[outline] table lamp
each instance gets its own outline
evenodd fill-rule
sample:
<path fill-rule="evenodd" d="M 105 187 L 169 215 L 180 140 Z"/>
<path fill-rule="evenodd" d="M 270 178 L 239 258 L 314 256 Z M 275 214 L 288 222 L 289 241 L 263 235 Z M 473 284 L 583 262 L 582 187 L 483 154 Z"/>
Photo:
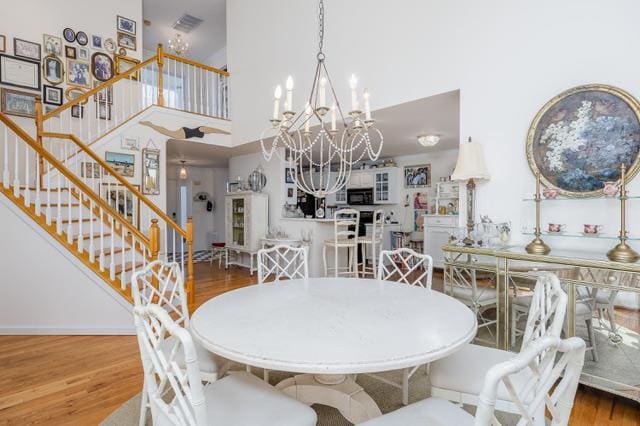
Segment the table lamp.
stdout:
<path fill-rule="evenodd" d="M 490 177 L 485 164 L 482 147 L 479 143 L 475 142 L 469 137 L 468 142 L 460 146 L 456 166 L 451 179 L 457 181 L 467 181 L 466 187 L 467 193 L 467 235 L 463 242 L 466 245 L 472 245 L 473 241 L 471 237 L 471 232 L 473 231 L 475 220 L 475 213 L 474 211 L 475 201 L 474 197 L 475 193 L 475 181 L 481 179 L 489 180 Z"/>

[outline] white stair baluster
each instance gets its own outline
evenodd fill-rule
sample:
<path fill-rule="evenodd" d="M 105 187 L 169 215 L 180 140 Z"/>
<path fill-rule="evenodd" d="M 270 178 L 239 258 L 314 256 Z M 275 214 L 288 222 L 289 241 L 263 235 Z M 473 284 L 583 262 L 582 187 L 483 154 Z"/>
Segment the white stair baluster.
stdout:
<path fill-rule="evenodd" d="M 7 190 L 10 186 L 10 182 L 9 161 L 9 154 L 8 147 L 9 143 L 8 134 L 8 130 L 7 126 L 4 126 L 4 139 L 3 154 L 4 152 L 3 161 L 3 187 Z"/>
<path fill-rule="evenodd" d="M 189 65 L 187 65 L 187 75 L 186 79 L 187 93 L 186 99 L 187 105 L 185 109 L 187 111 L 191 111 L 191 85 L 190 78 Z"/>
<path fill-rule="evenodd" d="M 20 189 L 19 166 L 19 152 L 18 138 L 16 134 L 14 134 L 14 174 L 13 189 L 13 193 L 14 197 L 19 198 Z"/>
<path fill-rule="evenodd" d="M 110 280 L 115 281 L 116 277 L 115 264 L 115 249 L 114 247 L 116 234 L 115 233 L 115 217 L 111 217 L 110 224 L 111 224 L 110 241 L 110 264 L 109 266 Z"/>
<path fill-rule="evenodd" d="M 41 214 L 41 199 L 40 192 L 41 188 L 40 187 L 40 174 L 41 170 L 40 163 L 40 154 L 34 151 L 35 157 L 35 170 L 36 168 L 35 177 L 35 184 L 36 189 L 35 202 L 35 214 L 39 217 Z"/>
<path fill-rule="evenodd" d="M 100 231 L 99 229 L 100 237 L 100 245 L 99 262 L 100 272 L 104 272 L 105 268 L 105 264 L 104 243 L 104 222 L 105 218 L 104 215 L 104 211 L 102 207 L 99 208 L 100 213 L 99 217 L 100 225 Z"/>
<path fill-rule="evenodd" d="M 180 263 L 183 274 L 184 276 L 184 239 L 181 235 L 180 241 L 181 239 L 181 244 L 180 259 Z"/>
<path fill-rule="evenodd" d="M 94 206 L 93 201 L 94 200 L 90 199 L 89 206 L 89 233 L 90 237 L 89 250 L 89 254 L 90 262 L 93 263 L 95 262 L 95 256 L 94 233 L 94 221 L 95 217 L 94 212 Z"/>
<path fill-rule="evenodd" d="M 121 271 L 120 276 L 121 288 L 123 291 L 126 287 L 125 276 L 126 263 L 125 260 L 125 250 L 124 252 L 125 246 L 125 228 L 123 224 L 120 225 L 121 237 L 121 245 L 122 243 L 121 250 Z M 126 206 L 126 201 L 125 204 Z"/>
<path fill-rule="evenodd" d="M 83 223 L 83 207 L 84 209 L 83 200 L 83 193 L 78 187 L 78 193 L 80 196 L 80 201 L 78 209 L 78 241 L 77 248 L 80 253 L 82 253 L 84 249 Z"/>
<path fill-rule="evenodd" d="M 25 180 L 24 203 L 25 207 L 30 205 L 30 188 L 29 165 L 29 145 L 25 143 Z"/>
<path fill-rule="evenodd" d="M 132 274 L 137 270 L 136 265 L 136 240 L 134 235 L 132 233 L 131 238 L 132 243 L 131 254 L 132 269 L 131 274 Z M 124 251 L 123 254 L 124 256 Z"/>
<path fill-rule="evenodd" d="M 173 242 L 172 246 L 172 261 L 176 262 L 176 233 L 175 229 L 172 229 L 172 238 Z M 169 260 L 167 259 L 166 259 L 167 261 Z"/>
<path fill-rule="evenodd" d="M 68 242 L 71 244 L 73 241 L 72 212 L 73 208 L 72 207 L 72 191 L 71 182 L 69 178 L 67 178 L 67 189 L 68 213 L 67 236 Z M 69 152 L 67 148 L 67 143 L 66 139 L 64 142 L 65 152 L 65 158 L 67 158 L 67 153 Z"/>
<path fill-rule="evenodd" d="M 57 182 L 57 203 L 58 205 L 56 215 L 57 213 L 56 220 L 56 231 L 58 235 L 62 235 L 62 207 L 61 174 L 60 170 L 57 170 L 56 178 Z M 63 141 L 58 140 L 58 149 L 60 158 L 63 159 L 63 148 L 61 143 L 59 143 Z"/>
<path fill-rule="evenodd" d="M 52 221 L 51 202 L 51 174 L 53 170 L 50 163 L 46 163 L 50 166 L 46 168 L 47 172 L 46 176 L 47 176 L 46 180 L 47 190 L 47 206 L 45 212 L 46 221 L 47 225 L 51 225 Z M 50 139 L 50 145 L 51 153 L 53 153 L 53 144 Z"/>

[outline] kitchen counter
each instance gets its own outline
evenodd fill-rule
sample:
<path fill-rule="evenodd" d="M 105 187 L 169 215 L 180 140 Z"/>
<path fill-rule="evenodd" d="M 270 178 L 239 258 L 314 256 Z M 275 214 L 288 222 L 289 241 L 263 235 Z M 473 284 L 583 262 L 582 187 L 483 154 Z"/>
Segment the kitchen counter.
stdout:
<path fill-rule="evenodd" d="M 318 222 L 320 223 L 333 222 L 333 219 L 325 218 L 314 218 L 294 217 L 281 217 L 280 221 L 289 221 L 310 222 Z"/>

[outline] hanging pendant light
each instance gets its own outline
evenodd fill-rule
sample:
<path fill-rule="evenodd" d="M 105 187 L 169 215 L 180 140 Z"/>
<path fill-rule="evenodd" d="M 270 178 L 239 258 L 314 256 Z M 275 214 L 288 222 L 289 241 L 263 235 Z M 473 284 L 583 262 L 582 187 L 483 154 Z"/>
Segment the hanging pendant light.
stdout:
<path fill-rule="evenodd" d="M 182 160 L 180 161 L 182 165 L 179 171 L 179 178 L 183 180 L 186 180 L 188 176 L 186 167 L 185 166 L 186 161 Z"/>
<path fill-rule="evenodd" d="M 349 179 L 353 165 L 362 159 L 377 160 L 381 152 L 383 144 L 383 135 L 375 126 L 375 121 L 371 116 L 369 92 L 365 89 L 362 96 L 364 111 L 360 108 L 360 100 L 357 89 L 358 79 L 352 74 L 349 84 L 351 92 L 351 109 L 345 118 L 326 66 L 326 57 L 323 51 L 324 29 L 324 0 L 319 0 L 319 49 L 316 57 L 317 63 L 309 97 L 302 111 L 295 113 L 293 105 L 293 80 L 290 75 L 286 81 L 286 93 L 282 115 L 280 115 L 280 102 L 282 95 L 282 89 L 279 85 L 275 88 L 273 113 L 270 120 L 272 125 L 261 134 L 261 145 L 265 160 L 270 161 L 274 153 L 286 163 L 290 176 L 298 189 L 319 198 L 323 198 L 342 189 Z"/>

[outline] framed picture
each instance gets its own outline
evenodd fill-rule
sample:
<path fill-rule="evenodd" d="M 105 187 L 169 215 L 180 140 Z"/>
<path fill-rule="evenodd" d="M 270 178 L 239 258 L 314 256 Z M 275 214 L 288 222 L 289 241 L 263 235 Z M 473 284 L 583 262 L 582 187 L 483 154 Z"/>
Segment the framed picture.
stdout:
<path fill-rule="evenodd" d="M 66 41 L 70 43 L 74 42 L 76 38 L 76 36 L 75 31 L 68 27 L 63 30 L 63 36 Z"/>
<path fill-rule="evenodd" d="M 119 174 L 124 177 L 134 177 L 134 172 L 135 158 L 134 154 L 119 153 L 115 152 L 109 152 L 108 150 L 105 154 L 105 161 Z"/>
<path fill-rule="evenodd" d="M 160 194 L 160 150 L 146 148 L 142 150 L 142 164 L 143 168 L 142 173 L 142 193 L 146 195 L 156 195 Z"/>
<path fill-rule="evenodd" d="M 45 34 L 43 34 L 43 40 L 44 52 L 49 55 L 53 54 L 54 55 L 62 55 L 62 39 L 56 36 Z"/>
<path fill-rule="evenodd" d="M 65 46 L 65 57 L 71 59 L 76 59 L 76 48 L 72 46 Z"/>
<path fill-rule="evenodd" d="M 68 87 L 65 91 L 65 98 L 70 101 L 71 101 L 85 94 L 85 90 L 82 89 L 78 87 Z M 88 101 L 89 100 L 85 100 L 80 102 L 81 105 L 85 105 Z"/>
<path fill-rule="evenodd" d="M 43 107 L 44 107 L 43 110 L 44 114 L 47 114 L 53 111 L 57 108 L 57 106 L 44 104 Z M 61 115 L 57 114 L 52 117 L 54 117 L 59 118 L 60 116 Z"/>
<path fill-rule="evenodd" d="M 136 35 L 136 22 L 132 20 L 118 15 L 117 18 L 117 30 L 131 35 Z"/>
<path fill-rule="evenodd" d="M 573 87 L 558 95 L 546 103 L 533 119 L 526 141 L 526 153 L 529 166 L 534 174 L 540 173 L 540 179 L 545 187 L 556 188 L 562 196 L 578 198 L 602 196 L 606 182 L 615 182 L 621 180 L 620 165 L 624 164 L 627 168 L 626 181 L 631 180 L 640 170 L 640 103 L 631 94 L 612 86 L 596 84 Z"/>
<path fill-rule="evenodd" d="M 103 120 L 111 120 L 111 105 L 105 104 L 97 103 L 96 112 L 96 118 Z"/>
<path fill-rule="evenodd" d="M 113 62 L 111 58 L 107 53 L 97 52 L 92 55 L 91 60 L 91 67 L 94 78 L 100 81 L 106 81 L 110 79 L 114 76 L 114 69 Z"/>
<path fill-rule="evenodd" d="M 117 45 L 124 48 L 135 51 L 136 49 L 136 37 L 127 33 L 119 32 L 117 34 Z"/>
<path fill-rule="evenodd" d="M 424 232 L 425 213 L 428 211 L 424 210 L 414 210 L 414 231 Z"/>
<path fill-rule="evenodd" d="M 98 49 L 102 49 L 103 47 L 103 41 L 101 36 L 93 35 L 92 35 L 91 39 L 92 41 L 91 45 L 93 46 L 91 47 Z"/>
<path fill-rule="evenodd" d="M 90 54 L 89 49 L 82 47 L 78 47 L 77 50 L 77 59 L 80 61 L 88 62 L 90 58 Z"/>
<path fill-rule="evenodd" d="M 121 56 L 126 56 L 127 54 L 127 52 L 125 48 L 120 47 L 118 50 L 118 54 Z"/>
<path fill-rule="evenodd" d="M 288 184 L 294 184 L 293 174 L 295 174 L 295 168 L 285 167 L 285 183 Z"/>
<path fill-rule="evenodd" d="M 102 169 L 98 163 L 94 162 L 81 162 L 81 178 L 90 178 L 95 179 L 100 178 L 102 173 Z"/>
<path fill-rule="evenodd" d="M 422 188 L 431 186 L 431 168 L 430 164 L 423 164 L 425 165 L 405 166 L 404 169 L 404 184 L 405 188 Z"/>
<path fill-rule="evenodd" d="M 297 194 L 296 187 L 293 185 L 285 185 L 285 203 L 289 205 L 293 205 L 297 204 L 298 199 L 297 198 Z"/>
<path fill-rule="evenodd" d="M 110 53 L 114 53 L 116 49 L 116 45 L 115 41 L 111 38 L 108 38 L 103 41 L 103 46 L 106 51 Z"/>
<path fill-rule="evenodd" d="M 140 61 L 136 59 L 127 57 L 126 56 L 116 55 L 115 58 L 115 70 L 116 74 L 120 74 L 124 73 L 134 67 L 140 63 Z M 139 80 L 139 72 L 135 72 L 132 76 L 132 80 Z"/>
<path fill-rule="evenodd" d="M 121 149 L 123 149 L 135 151 L 139 151 L 140 149 L 140 142 L 138 137 L 127 136 L 123 135 L 122 137 L 121 135 Z"/>
<path fill-rule="evenodd" d="M 45 80 L 51 84 L 55 85 L 59 85 L 63 82 L 64 74 L 64 65 L 62 61 L 55 55 L 51 54 L 51 55 L 45 57 L 43 61 L 42 68 L 43 76 Z"/>
<path fill-rule="evenodd" d="M 6 52 L 6 36 L 4 35 L 0 35 L 0 52 Z"/>
<path fill-rule="evenodd" d="M 76 118 L 83 118 L 84 116 L 84 106 L 80 105 L 72 105 L 71 108 L 71 117 Z"/>
<path fill-rule="evenodd" d="M 61 88 L 47 85 L 43 85 L 43 102 L 47 104 L 59 106 L 63 104 L 63 89 Z"/>
<path fill-rule="evenodd" d="M 95 93 L 93 97 L 94 102 L 113 104 L 113 86 L 109 86 L 108 88 L 100 90 L 100 91 Z M 93 85 L 95 89 L 102 83 L 98 81 L 94 81 Z"/>
<path fill-rule="evenodd" d="M 79 60 L 75 60 L 67 59 L 67 82 L 68 84 L 82 87 L 90 89 L 91 87 L 91 79 L 90 64 Z"/>
<path fill-rule="evenodd" d="M 427 210 L 428 208 L 427 194 L 425 193 L 416 192 L 413 196 L 413 208 L 416 210 Z"/>
<path fill-rule="evenodd" d="M 36 114 L 35 110 L 35 106 L 37 94 L 19 91 L 5 88 L 0 88 L 0 94 L 1 102 L 0 109 L 3 113 L 18 116 L 34 118 Z"/>
<path fill-rule="evenodd" d="M 120 184 L 110 183 L 102 183 L 103 199 L 107 200 L 107 203 L 123 216 L 131 223 L 139 223 L 140 213 L 140 201 L 138 198 L 134 203 L 134 198 L 133 193 Z M 139 185 L 133 185 L 136 189 L 140 189 Z"/>
<path fill-rule="evenodd" d="M 32 42 L 17 38 L 14 38 L 14 56 L 23 58 L 39 62 L 41 61 L 41 45 L 38 43 Z"/>
<path fill-rule="evenodd" d="M 82 31 L 78 31 L 75 38 L 76 42 L 82 46 L 84 46 L 88 44 L 88 37 L 86 33 Z"/>
<path fill-rule="evenodd" d="M 35 90 L 40 90 L 40 78 L 41 76 L 39 63 L 18 58 L 11 56 L 0 54 L 0 83 L 17 87 Z"/>

